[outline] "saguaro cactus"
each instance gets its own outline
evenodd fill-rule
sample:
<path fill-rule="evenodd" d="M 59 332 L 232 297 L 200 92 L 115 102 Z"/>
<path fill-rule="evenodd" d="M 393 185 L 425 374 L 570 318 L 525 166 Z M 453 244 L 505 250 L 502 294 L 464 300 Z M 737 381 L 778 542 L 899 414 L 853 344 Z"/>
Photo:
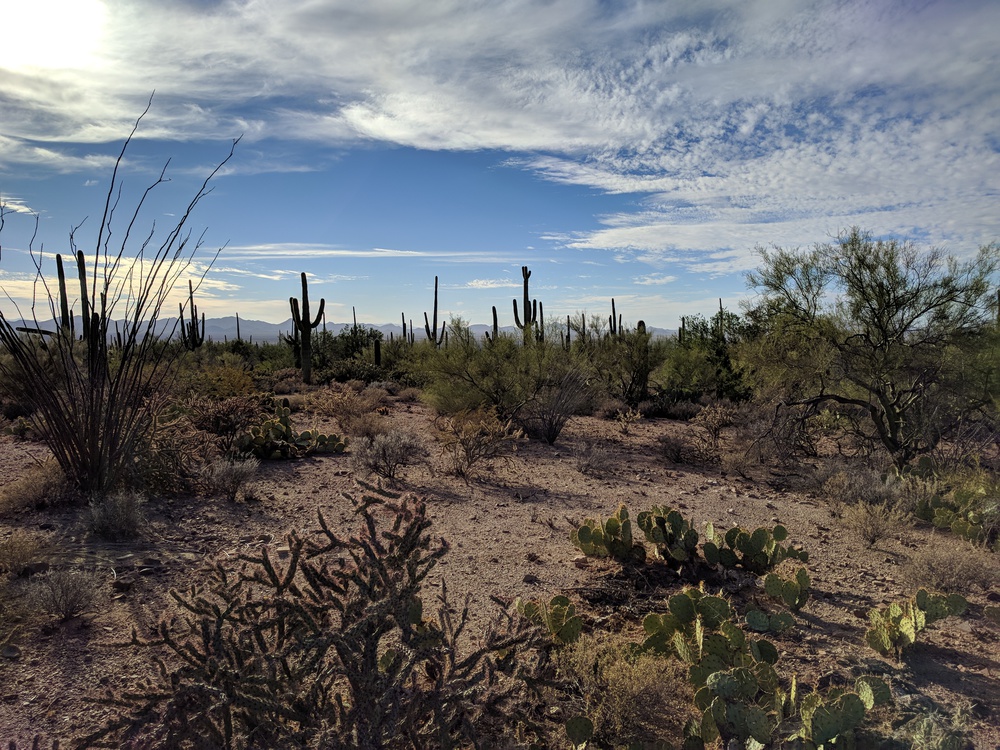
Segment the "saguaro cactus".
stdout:
<path fill-rule="evenodd" d="M 492 335 L 489 331 L 485 333 L 485 338 L 488 343 L 494 343 L 498 339 L 499 333 L 498 318 L 496 306 L 492 306 L 492 317 L 493 321 L 492 326 Z"/>
<path fill-rule="evenodd" d="M 523 324 L 519 315 L 517 301 L 513 299 L 513 308 L 515 324 L 522 332 L 525 343 L 529 340 L 532 329 L 537 327 L 537 339 L 542 340 L 544 333 L 539 317 L 540 313 L 543 315 L 541 306 L 537 300 L 531 300 L 529 293 L 529 280 L 531 273 L 526 266 L 522 266 L 523 286 L 523 299 L 524 319 Z"/>
<path fill-rule="evenodd" d="M 193 296 L 193 284 L 189 279 L 189 320 L 185 320 L 184 306 L 179 302 L 180 331 L 183 344 L 186 349 L 192 351 L 201 346 L 204 342 L 205 322 L 205 314 L 201 314 L 201 322 L 199 330 L 197 308 Z"/>
<path fill-rule="evenodd" d="M 433 326 L 429 323 L 427 313 L 424 311 L 425 323 L 425 330 L 427 337 L 435 347 L 439 347 L 445 339 L 447 326 L 442 323 L 440 337 L 438 337 L 438 277 L 435 275 L 434 286 L 433 321 Z"/>
<path fill-rule="evenodd" d="M 301 315 L 299 302 L 295 297 L 290 297 L 290 305 L 295 329 L 300 335 L 301 366 L 304 383 L 311 384 L 312 367 L 311 356 L 311 331 L 318 327 L 323 316 L 325 305 L 325 299 L 321 298 L 318 312 L 314 318 L 310 321 L 310 308 L 308 295 L 307 276 L 304 271 L 301 275 L 302 292 Z"/>

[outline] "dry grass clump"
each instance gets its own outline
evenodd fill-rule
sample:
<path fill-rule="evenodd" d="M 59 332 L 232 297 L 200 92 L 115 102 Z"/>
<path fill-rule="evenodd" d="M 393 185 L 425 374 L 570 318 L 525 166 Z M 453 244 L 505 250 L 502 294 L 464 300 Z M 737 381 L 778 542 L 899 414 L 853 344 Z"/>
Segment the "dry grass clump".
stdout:
<path fill-rule="evenodd" d="M 903 499 L 903 488 L 895 478 L 881 473 L 869 467 L 860 465 L 854 465 L 831 472 L 822 484 L 822 492 L 830 504 L 832 515 L 839 517 L 844 513 L 846 507 L 860 503 L 895 508 Z"/>
<path fill-rule="evenodd" d="M 442 441 L 445 453 L 450 459 L 452 472 L 467 481 L 477 465 L 489 465 L 495 460 L 510 461 L 517 439 L 522 436 L 521 430 L 510 420 L 503 420 L 498 417 L 495 409 L 478 409 L 459 412 L 449 419 L 447 428 L 442 434 Z"/>
<path fill-rule="evenodd" d="M 93 572 L 70 569 L 58 569 L 36 576 L 32 579 L 28 597 L 33 606 L 40 611 L 53 615 L 65 622 L 81 615 L 88 611 L 96 598 L 101 581 L 100 576 Z"/>
<path fill-rule="evenodd" d="M 914 551 L 903 568 L 903 575 L 908 583 L 915 587 L 922 587 L 932 590 L 967 594 L 973 587 L 988 591 L 1000 584 L 1000 568 L 997 564 L 996 555 L 981 547 L 976 546 L 948 534 Z"/>
<path fill-rule="evenodd" d="M 49 460 L 32 466 L 23 477 L 4 486 L 0 491 L 0 514 L 4 514 L 30 508 L 38 508 L 74 502 L 79 498 L 78 494 L 66 479 L 56 460 Z"/>
<path fill-rule="evenodd" d="M 686 437 L 682 435 L 663 434 L 656 438 L 656 447 L 659 454 L 664 458 L 676 464 L 684 463 L 687 452 L 691 449 Z"/>
<path fill-rule="evenodd" d="M 875 503 L 862 501 L 845 507 L 843 511 L 843 521 L 845 526 L 860 539 L 865 542 L 868 548 L 873 548 L 881 541 L 899 530 L 908 522 L 908 515 L 886 502 L 879 502 Z"/>
<path fill-rule="evenodd" d="M 35 563 L 43 562 L 53 547 L 46 536 L 16 528 L 8 538 L 0 542 L 0 572 L 13 576 L 21 575 L 24 570 Z"/>
<path fill-rule="evenodd" d="M 401 403 L 413 403 L 419 401 L 422 393 L 420 389 L 415 387 L 408 387 L 399 391 L 396 396 L 397 401 Z"/>
<path fill-rule="evenodd" d="M 360 389 L 349 383 L 341 386 L 333 385 L 310 395 L 308 405 L 313 412 L 336 419 L 341 431 L 351 437 L 358 438 L 373 438 L 388 431 L 388 427 L 382 417 L 382 412 L 386 411 L 389 400 L 389 393 L 381 387 L 366 387 L 362 383 Z"/>
<path fill-rule="evenodd" d="M 649 742 L 682 735 L 682 727 L 691 710 L 691 697 L 688 683 L 678 662 L 647 654 L 630 654 L 623 640 L 615 636 L 585 634 L 577 641 L 559 650 L 554 657 L 558 677 L 566 682 L 573 697 L 574 711 L 584 714 L 594 722 L 594 744 L 598 747 L 627 745 L 632 742 Z"/>
<path fill-rule="evenodd" d="M 352 464 L 356 472 L 368 474 L 373 473 L 394 483 L 401 467 L 415 464 L 427 456 L 427 451 L 419 437 L 409 432 L 401 431 L 379 435 L 373 438 L 362 438 L 352 445 Z"/>
<path fill-rule="evenodd" d="M 618 453 L 605 442 L 586 441 L 573 452 L 576 467 L 578 471 L 587 476 L 598 477 L 606 476 L 611 472 L 619 458 Z"/>
<path fill-rule="evenodd" d="M 88 526 L 91 532 L 100 537 L 113 541 L 121 541 L 138 537 L 145 521 L 144 506 L 147 500 L 141 494 L 133 490 L 125 490 L 94 497 L 89 506 Z"/>
<path fill-rule="evenodd" d="M 220 459 L 207 464 L 200 475 L 210 491 L 222 495 L 230 502 L 235 502 L 242 491 L 245 498 L 253 497 L 253 479 L 260 466 L 260 461 L 256 457 L 248 456 L 238 460 Z"/>

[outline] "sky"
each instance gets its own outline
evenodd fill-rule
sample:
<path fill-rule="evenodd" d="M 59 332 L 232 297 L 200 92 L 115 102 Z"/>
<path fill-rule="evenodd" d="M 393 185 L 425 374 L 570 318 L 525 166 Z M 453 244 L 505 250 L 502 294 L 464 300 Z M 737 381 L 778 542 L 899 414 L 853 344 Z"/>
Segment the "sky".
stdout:
<path fill-rule="evenodd" d="M 51 279 L 54 253 L 67 251 L 71 229 L 78 247 L 92 257 L 115 160 L 136 119 L 153 97 L 120 167 L 121 197 L 112 225 L 112 250 L 143 192 L 166 169 L 166 178 L 144 203 L 124 254 L 135 253 L 148 232 L 160 237 L 176 224 L 201 182 L 241 139 L 190 218 L 193 239 L 203 243 L 178 285 L 205 275 L 195 301 L 206 315 L 283 322 L 306 271 L 311 299 L 325 298 L 328 321 L 383 324 L 432 313 L 434 277 L 440 277 L 439 316 L 488 323 L 495 304 L 503 326 L 513 324 L 512 299 L 521 297 L 523 264 L 531 268 L 530 290 L 550 320 L 580 312 L 608 316 L 612 297 L 626 322 L 676 329 L 681 315 L 712 314 L 720 297 L 731 310 L 752 294 L 744 281 L 760 247 L 812 247 L 853 226 L 965 257 L 1000 237 L 1000 3 L 995 0 L 737 0 L 0 0 L 0 200 L 7 206 L 0 238 L 0 311 L 30 308 L 36 259 Z"/>

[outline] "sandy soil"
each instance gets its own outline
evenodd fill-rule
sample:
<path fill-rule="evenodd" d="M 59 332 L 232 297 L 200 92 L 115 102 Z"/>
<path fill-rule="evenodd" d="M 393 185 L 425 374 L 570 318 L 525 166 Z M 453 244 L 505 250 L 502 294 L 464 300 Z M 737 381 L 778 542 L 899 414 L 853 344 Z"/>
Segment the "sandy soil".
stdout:
<path fill-rule="evenodd" d="M 717 467 L 671 463 L 657 451 L 656 437 L 693 430 L 687 423 L 642 419 L 623 436 L 616 423 L 586 417 L 571 421 L 556 446 L 523 441 L 510 465 L 499 464 L 469 484 L 447 473 L 445 459 L 435 441 L 432 414 L 420 403 L 393 403 L 388 414 L 394 428 L 421 434 L 430 454 L 426 462 L 405 469 L 400 488 L 427 498 L 436 534 L 445 537 L 453 547 L 433 574 L 434 587 L 444 579 L 453 597 L 469 592 L 485 612 L 495 607 L 488 596 L 546 598 L 562 591 L 575 600 L 588 621 L 635 632 L 645 611 L 662 610 L 665 598 L 683 586 L 669 577 L 650 583 L 639 595 L 614 564 L 584 559 L 568 540 L 572 522 L 611 513 L 623 502 L 635 513 L 654 505 L 674 506 L 700 527 L 709 520 L 718 527 L 786 524 L 792 540 L 808 549 L 814 592 L 791 635 L 777 637 L 783 674 L 795 671 L 806 684 L 833 685 L 860 672 L 882 669 L 889 673 L 899 706 L 971 707 L 975 748 L 1000 748 L 1000 628 L 981 615 L 985 603 L 1000 599 L 998 592 L 971 591 L 969 615 L 942 621 L 925 633 L 902 664 L 886 662 L 862 644 L 867 610 L 913 594 L 899 574 L 911 552 L 923 545 L 951 543 L 930 528 L 907 528 L 867 551 L 833 518 L 823 499 L 795 488 L 796 475 L 762 469 L 754 482 L 721 474 Z M 318 509 L 333 522 L 351 523 L 350 504 L 343 494 L 355 490 L 350 457 L 333 455 L 264 464 L 259 476 L 258 503 L 187 497 L 153 501 L 144 537 L 131 544 L 107 544 L 86 535 L 79 508 L 31 509 L 0 519 L 0 541 L 17 528 L 45 531 L 59 542 L 53 565 L 83 564 L 103 576 L 98 601 L 91 613 L 64 624 L 29 622 L 0 658 L 0 740 L 29 745 L 34 736 L 66 740 L 100 722 L 107 709 L 86 700 L 102 688 L 125 688 L 154 670 L 145 655 L 112 646 L 127 639 L 133 626 L 146 635 L 168 605 L 168 589 L 188 587 L 204 563 L 263 545 L 279 546 L 287 528 L 312 528 Z M 0 485 L 15 481 L 45 449 L 4 435 L 0 442 Z M 593 476 L 580 472 L 578 456 L 589 442 L 608 455 L 606 470 Z M 751 600 L 757 589 L 735 580 L 726 590 L 739 601 Z M 295 416 L 301 424 L 333 429 L 332 423 L 305 413 Z"/>

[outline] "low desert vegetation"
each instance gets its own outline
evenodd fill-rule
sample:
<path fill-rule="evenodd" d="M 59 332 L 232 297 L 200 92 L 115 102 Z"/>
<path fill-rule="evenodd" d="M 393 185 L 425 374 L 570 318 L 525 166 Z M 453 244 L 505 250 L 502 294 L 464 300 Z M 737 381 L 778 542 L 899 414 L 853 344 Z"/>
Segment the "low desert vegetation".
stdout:
<path fill-rule="evenodd" d="M 278 519 L 298 528 L 273 547 L 248 534 L 162 604 L 162 619 L 118 636 L 126 650 L 149 656 L 150 676 L 131 685 L 111 684 L 93 699 L 114 710 L 74 739 L 82 747 L 495 747 L 816 748 L 877 746 L 962 747 L 968 734 L 955 714 L 893 715 L 893 674 L 952 617 L 987 622 L 1000 538 L 998 326 L 993 294 L 1000 250 L 993 244 L 964 261 L 850 228 L 833 243 L 809 250 L 763 249 L 750 282 L 758 297 L 740 314 L 722 309 L 710 318 L 686 315 L 676 336 L 653 337 L 643 322 L 581 313 L 546 323 L 543 304 L 530 298 L 528 267 L 512 331 L 495 326 L 483 339 L 458 317 L 439 325 L 437 292 L 420 341 L 410 328 L 392 340 L 364 325 L 328 332 L 305 273 L 290 304 L 295 328 L 279 342 L 206 341 L 196 310 L 197 283 L 189 283 L 177 321 L 164 317 L 172 289 L 196 269 L 187 224 L 209 188 L 203 183 L 171 229 L 135 261 L 129 233 L 111 227 L 120 183 L 115 171 L 95 251 L 56 256 L 58 282 L 47 283 L 39 259 L 36 310 L 0 314 L 0 390 L 8 433 L 42 443 L 52 458 L 0 487 L 1 643 L 11 664 L 21 656 L 14 638 L 90 623 L 114 579 L 120 594 L 136 582 L 108 571 L 143 545 L 166 544 L 183 502 L 215 512 L 270 513 L 255 483 L 280 461 L 288 482 L 322 456 L 343 456 L 359 483 L 347 521 Z M 466 483 L 435 511 L 473 514 L 460 505 L 521 460 L 524 445 L 570 460 L 591 487 L 628 474 L 633 500 L 571 520 L 566 545 L 597 581 L 535 599 L 496 602 L 488 615 L 427 578 L 451 548 L 432 534 L 427 500 L 366 485 L 372 477 L 400 489 L 431 474 L 433 460 Z M 836 596 L 810 569 L 810 548 L 836 534 L 843 556 L 881 556 L 899 564 L 906 594 L 891 601 L 851 603 L 870 661 L 842 681 L 799 685 L 795 652 L 798 635 L 819 627 L 810 609 Z M 644 451 L 670 470 L 744 481 L 722 524 L 695 516 L 696 493 L 713 491 L 719 480 L 707 479 L 684 501 L 644 482 L 626 458 Z M 757 486 L 777 477 L 812 495 L 829 527 L 790 529 L 776 504 L 751 503 Z M 62 531 L 83 564 L 61 564 L 46 535 L 27 530 L 17 519 L 46 512 L 39 531 Z M 393 417 L 410 409 L 433 412 L 435 435 L 399 429 Z M 543 497 L 515 482 L 490 512 Z M 457 545 L 488 544 L 507 555 L 488 518 L 475 517 L 482 533 Z M 570 426 L 586 414 L 601 428 L 582 442 Z M 473 636 L 472 620 L 489 624 Z"/>

